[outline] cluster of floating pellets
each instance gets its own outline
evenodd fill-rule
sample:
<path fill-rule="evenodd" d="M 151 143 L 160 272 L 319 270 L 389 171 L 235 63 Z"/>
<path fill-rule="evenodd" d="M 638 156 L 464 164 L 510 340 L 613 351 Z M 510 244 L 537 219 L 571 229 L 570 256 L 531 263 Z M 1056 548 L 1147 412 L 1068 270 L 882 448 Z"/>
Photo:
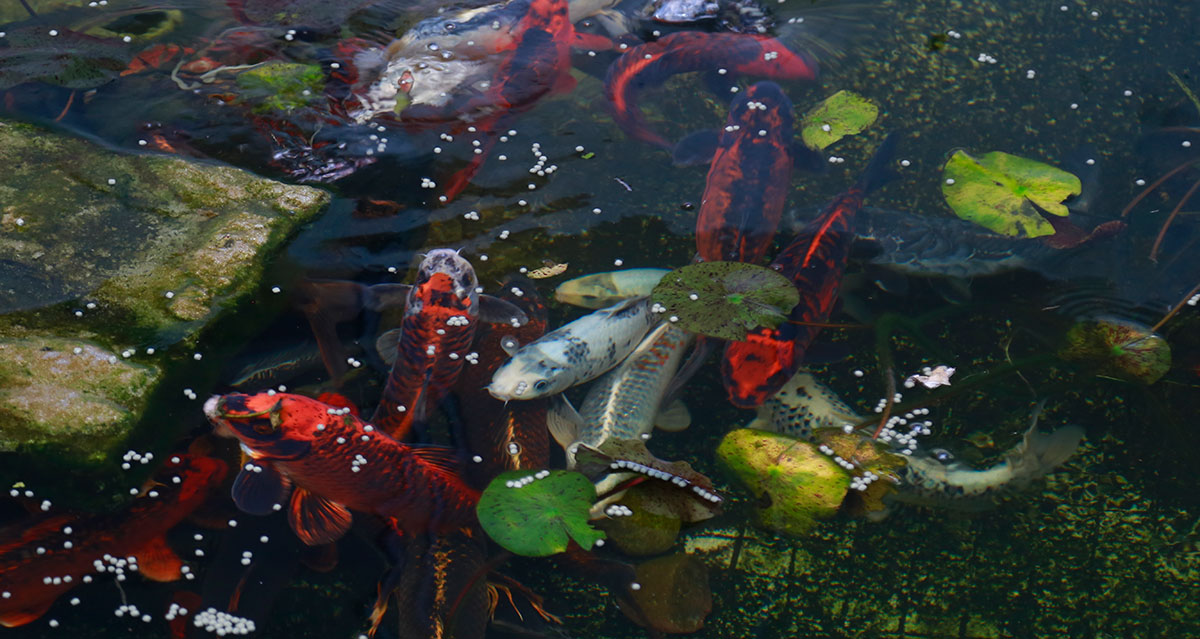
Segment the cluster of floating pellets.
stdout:
<path fill-rule="evenodd" d="M 254 621 L 224 612 L 211 607 L 196 614 L 193 621 L 196 627 L 220 636 L 231 635 L 244 635 L 254 632 L 256 629 Z"/>

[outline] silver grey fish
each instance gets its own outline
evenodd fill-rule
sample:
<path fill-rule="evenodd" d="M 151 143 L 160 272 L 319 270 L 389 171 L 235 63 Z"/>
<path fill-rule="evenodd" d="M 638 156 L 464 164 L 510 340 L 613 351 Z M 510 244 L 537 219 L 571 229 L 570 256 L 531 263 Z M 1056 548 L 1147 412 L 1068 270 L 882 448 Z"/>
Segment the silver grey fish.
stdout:
<path fill-rule="evenodd" d="M 1084 433 L 1078 425 L 1068 425 L 1047 434 L 1037 430 L 1037 411 L 1032 422 L 1022 442 L 1007 453 L 1003 462 L 984 470 L 977 470 L 960 463 L 946 463 L 947 453 L 919 451 L 908 457 L 906 466 L 898 471 L 902 482 L 893 498 L 903 502 L 968 508 L 1006 490 L 1022 487 L 1044 476 L 1063 463 L 1076 451 Z M 810 441 L 814 430 L 843 427 L 861 422 L 864 418 L 856 413 L 831 390 L 819 382 L 808 371 L 799 371 L 778 394 L 759 407 L 757 416 L 747 427 L 783 433 Z"/>
<path fill-rule="evenodd" d="M 592 385 L 575 419 L 551 421 L 551 432 L 567 453 L 569 459 L 573 458 L 573 444 L 582 443 L 594 448 L 611 438 L 634 439 L 650 432 L 656 425 L 665 430 L 677 431 L 685 429 L 691 420 L 681 402 L 675 402 L 664 411 L 660 411 L 664 395 L 681 362 L 693 335 L 668 323 L 662 323 L 650 332 L 623 362 Z"/>
<path fill-rule="evenodd" d="M 645 335 L 659 320 L 658 315 L 651 312 L 647 298 L 635 298 L 586 315 L 519 348 L 508 361 L 497 369 L 488 388 L 490 394 L 500 400 L 532 399 L 558 393 L 568 388 L 594 379 L 616 366 L 632 352 Z"/>
<path fill-rule="evenodd" d="M 561 283 L 555 290 L 555 299 L 560 302 L 582 307 L 596 309 L 603 308 L 629 298 L 648 296 L 664 275 L 670 271 L 666 269 L 640 268 L 597 273 L 579 277 Z"/>

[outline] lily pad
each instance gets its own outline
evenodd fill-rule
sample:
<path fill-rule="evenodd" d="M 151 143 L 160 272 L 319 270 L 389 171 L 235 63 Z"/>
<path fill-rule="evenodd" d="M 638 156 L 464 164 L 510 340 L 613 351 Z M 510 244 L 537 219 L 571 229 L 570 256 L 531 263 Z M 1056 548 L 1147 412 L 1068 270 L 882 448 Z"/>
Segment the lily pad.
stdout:
<path fill-rule="evenodd" d="M 749 429 L 739 429 L 728 432 L 717 448 L 717 457 L 743 485 L 748 488 L 759 505 L 758 520 L 764 528 L 787 534 L 800 535 L 808 533 L 820 519 L 831 517 L 837 510 L 849 490 L 850 476 L 828 456 L 818 450 L 816 445 L 779 434 Z"/>
<path fill-rule="evenodd" d="M 590 549 L 597 540 L 604 538 L 604 533 L 589 526 L 589 510 L 596 496 L 594 486 L 588 478 L 578 472 L 558 470 L 550 471 L 517 470 L 503 473 L 492 480 L 482 494 L 477 506 L 477 515 L 483 529 L 489 537 L 514 554 L 526 556 L 547 556 L 565 551 L 572 540 L 585 549 Z"/>
<path fill-rule="evenodd" d="M 829 96 L 803 118 L 801 130 L 802 140 L 807 147 L 816 150 L 822 150 L 846 136 L 860 133 L 876 121 L 879 111 L 878 106 L 863 96 L 852 92 L 843 90 Z"/>
<path fill-rule="evenodd" d="M 712 337 L 736 341 L 745 339 L 748 332 L 757 328 L 778 326 L 799 301 L 799 293 L 791 281 L 771 269 L 746 263 L 714 261 L 685 266 L 665 275 L 652 292 L 651 301 L 665 308 L 665 315 L 684 329 Z"/>
<path fill-rule="evenodd" d="M 1157 381 L 1171 368 L 1171 350 L 1166 340 L 1143 325 L 1132 321 L 1109 317 L 1101 317 L 1080 321 L 1067 332 L 1067 344 L 1060 352 L 1060 356 L 1069 361 L 1094 365 L 1098 375 L 1149 385 Z"/>
<path fill-rule="evenodd" d="M 944 197 L 957 216 L 1001 234 L 1020 237 L 1037 237 L 1055 234 L 1055 228 L 1034 205 L 1051 215 L 1068 216 L 1068 210 L 1062 201 L 1081 192 L 1081 182 L 1075 175 L 1044 163 L 1000 152 L 991 152 L 975 157 L 960 150 L 954 153 L 944 167 L 942 188 Z"/>

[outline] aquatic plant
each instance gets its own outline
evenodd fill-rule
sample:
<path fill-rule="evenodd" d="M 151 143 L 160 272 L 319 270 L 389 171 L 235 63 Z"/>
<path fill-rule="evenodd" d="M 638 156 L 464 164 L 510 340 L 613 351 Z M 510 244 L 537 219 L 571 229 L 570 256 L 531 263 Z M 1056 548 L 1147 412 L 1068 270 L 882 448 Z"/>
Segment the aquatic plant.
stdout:
<path fill-rule="evenodd" d="M 320 66 L 280 62 L 271 62 L 240 72 L 235 80 L 242 92 L 239 96 L 240 100 L 252 105 L 254 113 L 263 113 L 273 111 L 290 111 L 305 106 L 323 93 L 324 76 Z"/>
<path fill-rule="evenodd" d="M 959 150 L 952 155 L 944 167 L 942 191 L 947 202 L 958 217 L 978 224 L 998 233 L 1013 236 L 1038 237 L 1055 234 L 1055 229 L 1038 208 L 1051 215 L 1064 217 L 1069 214 L 1063 200 L 1081 192 L 1081 182 L 1075 175 L 1044 163 L 1000 152 L 991 152 L 975 157 Z"/>
<path fill-rule="evenodd" d="M 1060 351 L 1060 356 L 1065 360 L 1093 365 L 1097 374 L 1147 385 L 1152 384 L 1165 375 L 1171 365 L 1171 350 L 1169 344 L 1151 328 L 1133 321 L 1110 317 L 1084 319 L 1071 327 L 1066 336 L 1067 344 Z"/>
<path fill-rule="evenodd" d="M 605 535 L 588 524 L 590 509 L 595 498 L 595 489 L 591 481 L 581 473 L 561 470 L 518 470 L 501 473 L 484 489 L 477 506 L 477 515 L 483 529 L 491 539 L 514 554 L 526 556 L 547 556 L 566 551 L 571 541 L 588 550 Z"/>
<path fill-rule="evenodd" d="M 669 320 L 690 331 L 727 340 L 742 340 L 750 330 L 760 327 L 775 327 L 785 320 L 788 314 L 799 301 L 799 295 L 793 283 L 778 273 L 767 268 L 745 263 L 713 261 L 684 266 L 669 273 L 653 288 L 651 298 L 657 311 L 665 313 Z"/>
<path fill-rule="evenodd" d="M 801 135 L 805 145 L 813 150 L 822 150 L 845 137 L 859 133 L 874 123 L 878 116 L 878 106 L 865 97 L 849 91 L 843 90 L 828 97 L 805 115 L 801 124 Z"/>

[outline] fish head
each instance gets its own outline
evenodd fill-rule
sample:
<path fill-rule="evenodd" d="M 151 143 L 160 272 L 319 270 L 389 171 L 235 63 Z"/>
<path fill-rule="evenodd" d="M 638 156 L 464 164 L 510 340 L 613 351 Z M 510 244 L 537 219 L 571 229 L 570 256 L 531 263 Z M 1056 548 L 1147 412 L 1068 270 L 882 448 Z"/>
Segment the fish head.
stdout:
<path fill-rule="evenodd" d="M 530 345 L 521 350 L 507 362 L 497 369 L 487 390 L 494 397 L 503 401 L 535 399 L 561 392 L 572 385 L 572 379 L 568 374 L 567 369 L 542 356 L 536 345 Z"/>
<path fill-rule="evenodd" d="M 406 314 L 420 312 L 423 307 L 428 304 L 451 308 L 459 308 L 472 315 L 477 315 L 479 303 L 478 281 L 472 265 L 454 249 L 431 249 L 419 265 L 415 284 L 409 294 Z"/>
<path fill-rule="evenodd" d="M 735 126 L 734 131 L 759 133 L 751 136 L 750 139 L 768 141 L 780 138 L 791 141 L 793 135 L 794 121 L 791 101 L 779 86 L 773 82 L 763 81 L 755 84 L 739 94 L 732 102 L 727 121 L 726 131 L 730 130 L 730 125 Z M 762 130 L 769 133 L 761 135 Z"/>
<path fill-rule="evenodd" d="M 251 395 L 236 393 L 212 397 L 204 404 L 204 411 L 218 435 L 238 439 L 246 453 L 257 459 L 295 459 L 309 450 L 317 430 L 317 425 L 336 418 L 344 409 L 337 409 L 312 399 L 292 394 L 267 392 Z"/>

